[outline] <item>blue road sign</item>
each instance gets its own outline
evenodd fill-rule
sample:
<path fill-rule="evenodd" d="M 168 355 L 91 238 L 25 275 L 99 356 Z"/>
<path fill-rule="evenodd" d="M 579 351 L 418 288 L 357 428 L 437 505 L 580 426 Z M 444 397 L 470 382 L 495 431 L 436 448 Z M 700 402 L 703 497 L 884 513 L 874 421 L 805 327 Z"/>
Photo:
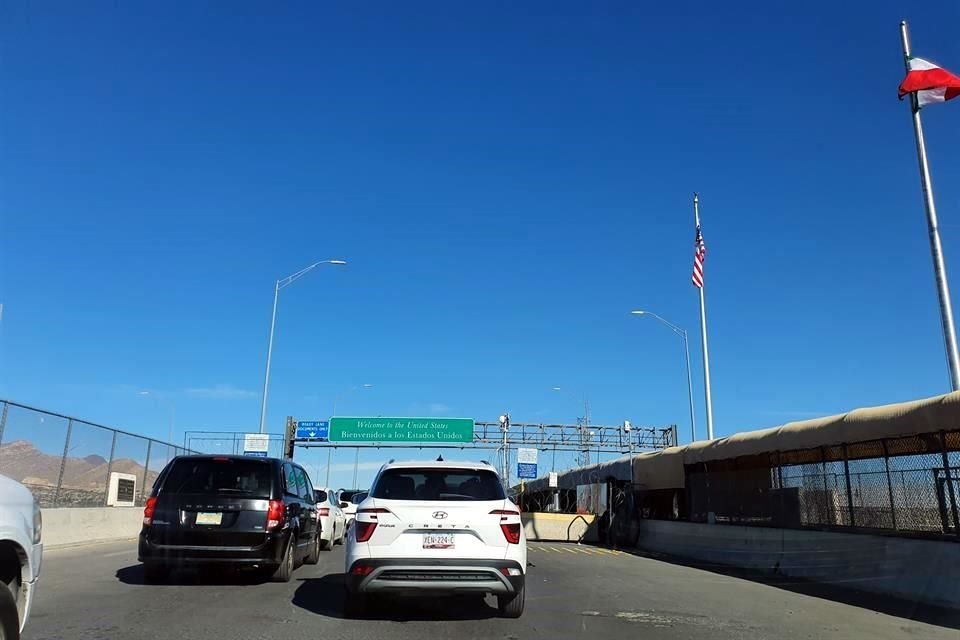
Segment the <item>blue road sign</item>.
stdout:
<path fill-rule="evenodd" d="M 522 463 L 518 463 L 518 479 L 533 479 L 537 478 L 537 463 Z"/>
<path fill-rule="evenodd" d="M 328 440 L 329 436 L 329 421 L 298 421 L 295 436 L 296 440 Z"/>
<path fill-rule="evenodd" d="M 264 451 L 244 451 L 244 456 L 259 457 L 268 457 L 268 452 Z"/>

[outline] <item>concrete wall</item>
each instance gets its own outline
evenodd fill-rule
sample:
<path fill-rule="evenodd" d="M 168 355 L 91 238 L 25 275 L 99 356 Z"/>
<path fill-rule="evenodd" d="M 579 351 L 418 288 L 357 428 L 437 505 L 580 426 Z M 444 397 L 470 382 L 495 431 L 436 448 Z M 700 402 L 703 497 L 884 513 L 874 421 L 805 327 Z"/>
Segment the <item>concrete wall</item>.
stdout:
<path fill-rule="evenodd" d="M 934 605 L 960 609 L 960 542 L 923 540 L 849 533 L 837 533 L 645 520 L 640 523 L 638 547 L 643 550 L 668 554 L 709 564 L 758 570 L 769 574 L 800 578 Z"/>
<path fill-rule="evenodd" d="M 142 523 L 143 507 L 104 507 L 102 508 L 50 508 L 42 510 L 43 524 L 43 542 L 45 547 L 53 547 L 72 544 L 132 538 L 138 536 Z"/>
<path fill-rule="evenodd" d="M 598 541 L 597 529 L 594 515 L 590 514 L 544 513 L 522 513 L 522 520 L 526 537 L 531 541 L 541 541 L 594 542 Z"/>

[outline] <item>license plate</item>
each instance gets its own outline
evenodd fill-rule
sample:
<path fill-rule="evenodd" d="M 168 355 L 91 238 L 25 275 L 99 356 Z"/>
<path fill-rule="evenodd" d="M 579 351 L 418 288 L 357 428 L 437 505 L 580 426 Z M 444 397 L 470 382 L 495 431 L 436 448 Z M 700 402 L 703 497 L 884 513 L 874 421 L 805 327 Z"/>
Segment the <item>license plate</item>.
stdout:
<path fill-rule="evenodd" d="M 205 512 L 198 512 L 196 518 L 196 525 L 220 525 L 222 520 L 222 513 L 220 512 L 211 513 Z"/>
<path fill-rule="evenodd" d="M 423 549 L 450 549 L 454 548 L 454 534 L 450 533 L 448 534 L 423 534 Z"/>

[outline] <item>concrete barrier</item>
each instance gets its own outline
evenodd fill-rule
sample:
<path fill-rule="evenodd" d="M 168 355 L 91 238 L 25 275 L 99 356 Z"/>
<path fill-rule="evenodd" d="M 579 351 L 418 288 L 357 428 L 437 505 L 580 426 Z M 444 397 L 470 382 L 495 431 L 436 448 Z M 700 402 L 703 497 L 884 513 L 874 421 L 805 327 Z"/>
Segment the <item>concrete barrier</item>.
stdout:
<path fill-rule="evenodd" d="M 42 510 L 43 524 L 43 543 L 46 548 L 81 543 L 125 539 L 136 537 L 139 533 L 142 523 L 143 507 L 104 507 L 102 508 L 50 508 Z"/>
<path fill-rule="evenodd" d="M 531 541 L 586 542 L 597 542 L 599 538 L 597 532 L 596 517 L 591 514 L 542 513 L 522 513 L 522 520 L 526 538 Z"/>
<path fill-rule="evenodd" d="M 756 570 L 768 574 L 808 580 L 953 609 L 960 609 L 960 542 L 927 540 L 849 533 L 839 533 L 664 521 L 642 520 L 637 546 L 645 551 L 662 553 L 695 561 L 701 564 Z"/>

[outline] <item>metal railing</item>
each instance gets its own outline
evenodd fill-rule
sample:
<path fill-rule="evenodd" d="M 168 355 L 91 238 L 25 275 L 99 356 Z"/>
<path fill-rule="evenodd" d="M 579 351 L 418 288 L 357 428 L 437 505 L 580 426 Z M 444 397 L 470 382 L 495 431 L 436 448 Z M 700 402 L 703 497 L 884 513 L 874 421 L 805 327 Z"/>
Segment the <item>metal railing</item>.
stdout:
<path fill-rule="evenodd" d="M 171 458 L 190 451 L 176 445 L 77 418 L 0 399 L 0 473 L 24 484 L 34 495 L 41 507 L 97 507 L 106 505 L 111 474 L 115 472 L 132 475 L 136 478 L 135 502 L 140 505 L 159 473 Z"/>

